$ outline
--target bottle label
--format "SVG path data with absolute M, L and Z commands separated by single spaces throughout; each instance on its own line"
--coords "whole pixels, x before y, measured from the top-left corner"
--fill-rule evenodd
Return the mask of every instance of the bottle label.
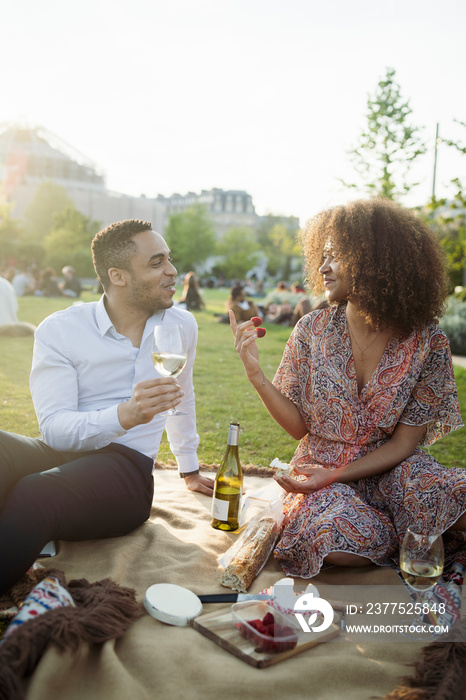
M 224 521 L 228 521 L 229 504 L 229 500 L 221 500 L 214 497 L 212 504 L 212 517 L 218 520 Z

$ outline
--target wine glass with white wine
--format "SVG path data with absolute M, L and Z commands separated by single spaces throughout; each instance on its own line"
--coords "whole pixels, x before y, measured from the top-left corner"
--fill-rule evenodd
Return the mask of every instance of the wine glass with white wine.
M 425 598 L 424 593 L 434 588 L 443 573 L 444 561 L 444 552 L 442 535 L 437 533 L 426 533 L 411 525 L 405 533 L 400 552 L 400 567 L 402 576 L 405 582 L 415 592 L 415 603 L 414 610 L 416 617 L 410 620 L 403 621 L 407 626 L 416 628 L 415 634 L 410 632 L 404 635 L 413 639 L 425 639 L 430 636 L 427 632 L 421 632 L 425 625 L 424 616 L 429 610 L 429 601 Z
M 183 327 L 179 324 L 162 324 L 154 328 L 152 348 L 152 357 L 154 366 L 158 373 L 165 377 L 175 377 L 179 375 L 186 365 L 188 355 L 186 338 Z M 174 408 L 168 411 L 168 415 L 187 415 L 187 414 Z

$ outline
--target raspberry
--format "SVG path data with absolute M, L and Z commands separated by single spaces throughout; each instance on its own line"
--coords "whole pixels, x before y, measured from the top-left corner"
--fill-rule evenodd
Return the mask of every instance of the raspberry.
M 248 624 L 255 629 L 259 628 L 258 627 L 258 625 L 262 625 L 262 621 L 260 619 L 256 619 L 256 620 L 249 621 Z
M 262 621 L 263 625 L 267 626 L 273 624 L 274 624 L 274 617 L 272 613 L 268 612 L 264 617 Z

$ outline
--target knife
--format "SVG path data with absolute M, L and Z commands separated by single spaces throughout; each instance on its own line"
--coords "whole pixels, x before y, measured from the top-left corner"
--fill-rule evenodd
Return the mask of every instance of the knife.
M 274 599 L 274 595 L 268 594 L 253 594 L 231 593 L 221 593 L 223 594 L 198 595 L 198 597 L 202 603 L 221 603 L 249 601 L 272 600 Z M 348 604 L 347 602 L 337 600 L 327 599 L 334 609 L 340 611 L 344 610 Z
M 232 602 L 249 601 L 269 600 L 273 599 L 273 595 L 267 594 L 253 594 L 231 593 L 220 593 L 222 594 L 200 595 L 198 597 L 202 603 L 223 603 Z

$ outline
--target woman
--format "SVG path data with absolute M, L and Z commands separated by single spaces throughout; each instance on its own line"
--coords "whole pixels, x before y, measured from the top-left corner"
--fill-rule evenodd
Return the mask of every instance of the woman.
M 432 231 L 415 215 L 384 199 L 356 202 L 325 211 L 310 221 L 300 235 L 311 289 L 318 295 L 323 289 L 330 307 L 313 311 L 300 320 L 291 335 L 272 385 L 260 368 L 255 331 L 250 324 L 231 324 L 236 337 L 235 345 L 250 380 L 273 418 L 300 442 L 292 461 L 294 475 L 275 479 L 286 490 L 284 530 L 274 553 L 288 574 L 311 578 L 325 563 L 349 566 L 397 564 L 400 543 L 408 526 L 415 524 L 429 531 L 446 532 L 444 539 L 447 556 L 464 547 L 466 523 L 466 470 L 445 468 L 421 448 L 462 426 L 448 340 L 437 324 L 448 292 L 442 249 Z
M 185 275 L 182 296 L 179 302 L 181 304 L 185 304 L 187 311 L 202 310 L 205 305 L 201 295 L 197 278 L 194 272 L 192 270 Z

